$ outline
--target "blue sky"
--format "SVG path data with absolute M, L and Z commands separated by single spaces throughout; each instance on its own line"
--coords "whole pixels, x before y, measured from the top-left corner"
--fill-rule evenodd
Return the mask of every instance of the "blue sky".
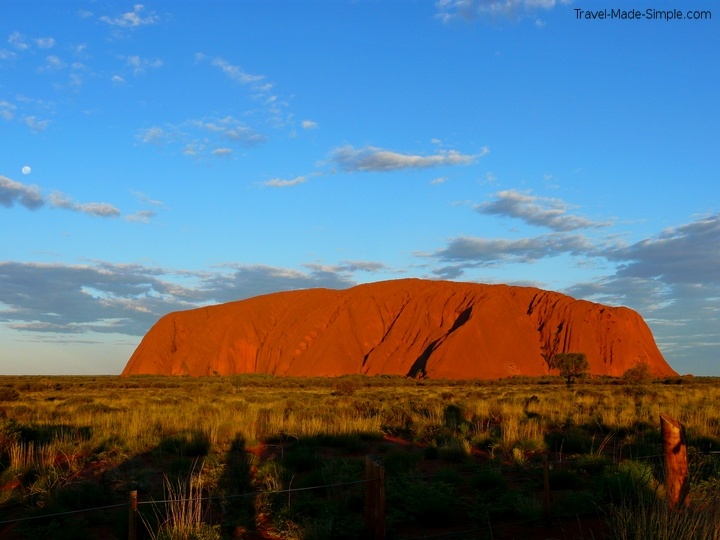
M 578 19 L 578 10 L 669 10 L 678 3 L 529 0 L 354 1 L 149 1 L 145 2 L 1 0 L 0 12 L 0 374 L 119 373 L 146 331 L 164 313 L 282 290 L 312 287 L 342 288 L 367 282 L 408 277 L 530 285 L 637 310 L 646 318 L 666 359 L 680 372 L 720 376 L 720 63 L 720 12 L 710 0 L 681 2 L 683 19 Z M 704 11 L 701 19 L 686 19 L 687 11 Z

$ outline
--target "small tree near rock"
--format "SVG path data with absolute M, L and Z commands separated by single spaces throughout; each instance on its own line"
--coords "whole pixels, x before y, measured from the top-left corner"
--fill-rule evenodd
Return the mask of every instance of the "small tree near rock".
M 575 352 L 570 353 L 558 353 L 551 358 L 548 364 L 550 369 L 558 369 L 561 377 L 565 378 L 568 386 L 573 384 L 576 379 L 584 377 L 588 374 L 590 367 L 585 353 Z
M 623 373 L 622 377 L 627 383 L 636 384 L 644 384 L 650 382 L 653 378 L 650 368 L 646 362 L 640 362 L 628 369 Z

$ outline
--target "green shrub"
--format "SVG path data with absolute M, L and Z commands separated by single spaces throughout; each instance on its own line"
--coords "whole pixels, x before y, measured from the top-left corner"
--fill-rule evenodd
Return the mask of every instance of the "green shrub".
M 646 498 L 652 498 L 656 496 L 658 484 L 655 479 L 652 466 L 645 462 L 627 460 L 622 462 L 613 470 L 606 469 L 604 474 L 596 481 L 596 492 L 605 500 L 616 504 L 620 504 L 629 499 Z
M 471 452 L 471 445 L 467 440 L 463 439 L 454 438 L 439 447 L 439 457 L 444 460 L 450 462 L 463 462 L 469 459 Z

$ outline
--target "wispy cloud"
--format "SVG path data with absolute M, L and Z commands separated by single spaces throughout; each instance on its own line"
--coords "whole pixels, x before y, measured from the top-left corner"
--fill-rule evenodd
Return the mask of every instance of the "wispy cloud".
M 262 83 L 265 79 L 265 75 L 255 75 L 245 72 L 240 66 L 234 65 L 222 58 L 217 57 L 212 60 L 211 64 L 219 69 L 232 80 L 242 85 L 251 84 L 257 85 L 259 83 L 263 84 L 257 88 L 268 90 L 271 88 L 266 86 L 269 83 Z
M 17 54 L 15 52 L 5 49 L 0 49 L 0 60 L 5 61 L 14 60 L 17 58 Z
M 166 141 L 166 134 L 165 130 L 159 127 L 155 126 L 150 128 L 146 128 L 140 131 L 138 137 L 142 142 L 147 143 L 158 144 Z
M 208 121 L 191 121 L 190 124 L 207 131 L 216 134 L 225 139 L 236 142 L 247 147 L 259 145 L 267 141 L 267 137 L 251 128 L 239 120 L 231 116 L 227 116 L 221 119 Z
M 15 114 L 16 106 L 6 101 L 2 100 L 0 103 L 0 118 L 5 119 L 3 120 L 9 121 L 13 120 Z
M 349 274 L 359 272 L 374 273 L 384 271 L 392 271 L 384 263 L 369 261 L 341 261 L 341 263 L 336 265 L 328 265 L 313 263 L 306 264 L 303 266 L 315 272 L 321 273 L 342 274 Z
M 46 130 L 50 123 L 48 120 L 38 120 L 36 116 L 32 115 L 30 116 L 25 116 L 23 119 L 24 123 L 34 132 L 41 132 Z
M 476 265 L 490 266 L 502 263 L 525 263 L 565 254 L 584 256 L 595 254 L 597 247 L 583 235 L 572 235 L 557 233 L 513 240 L 509 239 L 499 239 L 465 236 L 451 239 L 446 247 L 436 252 L 431 256 L 441 261 L 467 262 Z
M 108 203 L 99 203 L 95 202 L 87 203 L 78 203 L 74 201 L 66 195 L 60 192 L 53 192 L 50 196 L 50 205 L 55 208 L 59 208 L 76 212 L 84 213 L 92 216 L 103 217 L 109 217 L 113 218 L 120 217 L 121 213 L 119 209 Z
M 157 69 L 163 66 L 163 61 L 159 59 L 142 58 L 137 55 L 131 55 L 124 58 L 127 66 L 132 69 L 133 73 L 137 75 L 143 74 L 147 69 Z
M 148 223 L 151 219 L 157 215 L 156 211 L 147 210 L 143 210 L 135 213 L 124 216 L 124 219 L 128 221 L 133 222 Z
M 216 119 L 189 120 L 177 125 L 169 124 L 142 129 L 137 133 L 137 139 L 144 143 L 159 145 L 177 145 L 182 148 L 182 153 L 188 156 L 199 158 L 204 156 L 225 157 L 230 155 L 235 151 L 227 144 L 234 144 L 244 148 L 254 147 L 262 144 L 269 140 L 267 136 L 255 130 L 241 121 L 231 116 Z
M 231 62 L 220 56 L 211 57 L 199 52 L 194 55 L 196 63 L 206 63 L 220 71 L 231 81 L 244 88 L 248 99 L 258 104 L 257 109 L 248 111 L 248 113 L 257 114 L 261 112 L 267 115 L 266 124 L 275 128 L 282 128 L 294 124 L 293 115 L 287 112 L 289 105 L 288 101 L 277 94 L 272 92 L 274 85 L 266 75 L 250 73 L 238 65 Z M 312 129 L 312 125 L 305 124 L 304 129 Z
M 213 150 L 212 149 L 212 154 L 217 157 L 228 157 L 232 155 L 233 154 L 233 150 L 229 148 L 217 148 Z
M 150 197 L 144 193 L 136 191 L 131 192 L 141 204 L 150 205 L 157 207 L 165 207 L 165 204 L 161 201 Z
M 291 187 L 300 184 L 304 183 L 308 180 L 308 176 L 298 176 L 294 178 L 289 180 L 274 178 L 270 180 L 263 182 L 263 185 L 270 187 L 282 188 L 283 187 Z
M 45 58 L 45 64 L 37 69 L 39 73 L 52 72 L 56 72 L 61 70 L 65 68 L 66 64 L 59 57 L 55 55 L 50 55 Z
M 37 47 L 45 49 L 53 48 L 56 43 L 54 38 L 50 37 L 44 37 L 42 38 L 37 38 L 34 40 Z
M 27 185 L 12 180 L 4 176 L 0 175 L 0 205 L 7 207 L 11 207 L 16 203 L 21 205 L 30 210 L 35 210 L 43 206 L 45 202 L 39 188 L 34 185 Z
M 119 209 L 112 204 L 100 202 L 78 203 L 67 195 L 58 191 L 52 192 L 49 197 L 45 197 L 38 186 L 24 184 L 13 180 L 0 174 L 0 206 L 11 207 L 16 203 L 30 210 L 37 210 L 48 203 L 49 207 L 87 214 L 91 216 L 107 218 L 118 218 L 122 215 Z M 147 222 L 156 212 L 142 211 L 125 217 L 128 221 L 138 221 Z
M 552 9 L 559 5 L 569 4 L 573 0 L 438 0 L 436 4 L 436 17 L 446 23 L 454 19 L 459 18 L 470 20 L 480 17 L 495 16 L 516 17 L 535 12 L 539 9 L 548 10 Z
M 116 16 L 101 16 L 100 20 L 112 26 L 125 29 L 130 28 L 136 28 L 141 26 L 152 25 L 158 23 L 160 19 L 154 12 L 146 12 L 143 4 L 135 4 L 133 10 Z
M 30 46 L 27 42 L 25 37 L 19 32 L 15 31 L 8 38 L 7 42 L 16 49 L 22 51 L 26 50 L 30 48 Z
M 309 120 L 303 120 L 301 124 L 302 128 L 308 130 L 316 129 L 319 127 L 317 123 L 317 122 Z
M 362 148 L 357 148 L 347 145 L 336 149 L 331 154 L 331 161 L 340 166 L 342 170 L 350 172 L 381 172 L 405 169 L 424 168 L 443 166 L 468 165 L 473 163 L 479 158 L 489 153 L 488 149 L 484 148 L 477 154 L 463 154 L 454 150 L 445 151 L 432 155 L 420 155 L 404 154 L 371 146 L 366 146 Z
M 598 228 L 610 226 L 610 222 L 598 222 L 568 213 L 569 205 L 560 199 L 542 197 L 514 190 L 497 191 L 495 201 L 483 203 L 475 206 L 476 211 L 483 214 L 505 216 L 520 219 L 528 224 L 547 228 L 557 231 L 569 231 L 586 228 Z

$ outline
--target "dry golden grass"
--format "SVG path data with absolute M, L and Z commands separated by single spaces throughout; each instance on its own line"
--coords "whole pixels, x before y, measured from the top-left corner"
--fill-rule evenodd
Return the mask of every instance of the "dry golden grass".
M 321 437 L 400 437 L 428 449 L 435 448 L 440 459 L 460 462 L 478 454 L 524 467 L 538 453 L 564 460 L 579 456 L 608 459 L 616 463 L 626 458 L 659 454 L 659 414 L 668 414 L 686 425 L 690 444 L 696 450 L 720 450 L 720 381 L 712 379 L 677 379 L 632 385 L 617 379 L 589 380 L 569 388 L 558 379 L 513 379 L 501 381 L 417 381 L 394 377 L 323 379 L 278 379 L 262 375 L 226 378 L 94 377 L 0 377 L 0 385 L 17 389 L 17 400 L 0 402 L 0 487 L 17 483 L 17 487 L 0 491 L 0 508 L 16 505 L 38 506 L 56 504 L 58 492 L 79 476 L 114 471 L 112 489 L 128 489 L 132 481 L 151 490 L 152 473 L 162 478 L 168 471 L 147 472 L 142 461 L 152 459 L 156 469 L 166 455 L 186 459 L 201 457 L 207 461 L 202 473 L 206 492 L 223 491 L 218 479 L 228 474 L 228 457 L 240 440 L 246 446 Z

